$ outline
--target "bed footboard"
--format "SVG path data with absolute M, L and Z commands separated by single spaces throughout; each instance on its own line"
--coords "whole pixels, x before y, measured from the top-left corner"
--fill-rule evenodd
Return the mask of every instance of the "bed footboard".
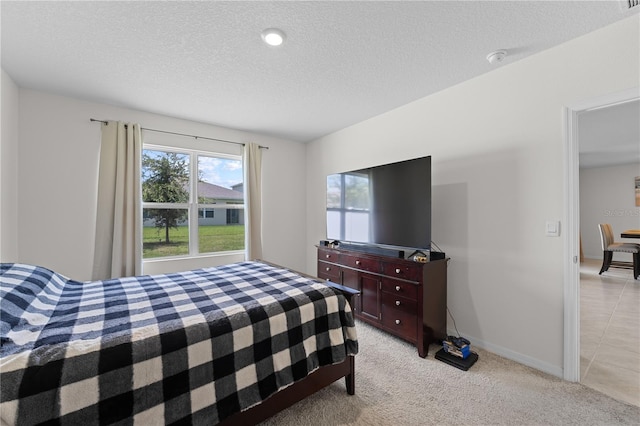
M 273 395 L 258 405 L 242 412 L 236 413 L 222 421 L 219 425 L 228 426 L 239 426 L 254 425 L 269 418 L 281 411 L 289 407 L 338 380 L 344 377 L 348 395 L 354 395 L 355 391 L 355 356 L 348 356 L 342 363 L 321 367 L 312 373 L 304 379 L 297 382 Z

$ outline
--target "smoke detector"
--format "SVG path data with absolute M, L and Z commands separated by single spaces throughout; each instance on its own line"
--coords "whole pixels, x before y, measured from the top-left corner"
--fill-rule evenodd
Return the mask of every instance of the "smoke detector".
M 498 50 L 488 54 L 486 58 L 490 64 L 496 64 L 502 62 L 507 55 L 507 51 L 503 50 Z

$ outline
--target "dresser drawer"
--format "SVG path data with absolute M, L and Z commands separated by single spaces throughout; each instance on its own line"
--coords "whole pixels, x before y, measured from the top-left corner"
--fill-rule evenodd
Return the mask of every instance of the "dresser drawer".
M 382 322 L 383 326 L 398 336 L 410 340 L 415 341 L 417 336 L 416 329 L 417 331 L 417 319 L 416 315 L 405 311 L 388 306 L 383 304 L 382 309 Z
M 384 292 L 382 292 L 382 305 L 390 308 L 408 313 L 414 315 L 416 312 L 416 301 L 408 298 L 402 297 L 396 294 Z
M 319 278 L 323 279 L 327 279 L 336 283 L 340 283 L 340 267 L 336 265 L 318 260 L 317 265 L 317 274 Z
M 341 258 L 341 264 L 350 267 L 369 272 L 380 273 L 380 262 L 377 260 L 350 254 L 343 254 Z
M 322 260 L 335 263 L 339 263 L 340 259 L 340 253 L 333 250 L 328 249 L 324 248 L 318 248 L 318 260 Z
M 418 289 L 418 285 L 416 284 L 388 279 L 382 279 L 382 291 L 388 293 L 399 296 L 415 300 L 417 299 Z
M 387 276 L 392 277 L 404 279 L 414 281 L 420 281 L 422 274 L 422 264 L 401 263 L 383 262 L 382 264 L 383 274 Z

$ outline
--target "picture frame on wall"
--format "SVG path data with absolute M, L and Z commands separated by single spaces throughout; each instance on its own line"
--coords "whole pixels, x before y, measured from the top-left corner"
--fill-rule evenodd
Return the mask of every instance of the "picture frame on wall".
M 636 176 L 635 179 L 635 204 L 636 206 L 640 206 L 640 176 Z

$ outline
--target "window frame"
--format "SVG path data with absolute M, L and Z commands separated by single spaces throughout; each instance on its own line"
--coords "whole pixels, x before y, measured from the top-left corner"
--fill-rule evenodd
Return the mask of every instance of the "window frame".
M 199 220 L 198 213 L 199 209 L 213 209 L 228 208 L 243 210 L 246 218 L 246 203 L 243 196 L 243 202 L 229 206 L 213 203 L 198 203 L 198 175 L 199 167 L 198 156 L 211 157 L 240 161 L 244 169 L 243 155 L 225 153 L 213 150 L 204 150 L 185 147 L 142 142 L 142 154 L 146 150 L 168 152 L 189 155 L 189 201 L 185 203 L 166 203 L 144 202 L 141 191 L 141 212 L 145 209 L 186 209 L 188 217 L 188 233 L 189 237 L 188 254 L 166 256 L 146 258 L 142 256 L 143 262 L 148 261 L 197 258 L 204 256 L 239 254 L 245 253 L 246 249 L 211 252 L 199 253 Z M 142 172 L 139 177 L 142 187 Z M 246 242 L 246 227 L 245 225 L 244 234 Z M 242 183 L 244 184 L 244 171 Z

